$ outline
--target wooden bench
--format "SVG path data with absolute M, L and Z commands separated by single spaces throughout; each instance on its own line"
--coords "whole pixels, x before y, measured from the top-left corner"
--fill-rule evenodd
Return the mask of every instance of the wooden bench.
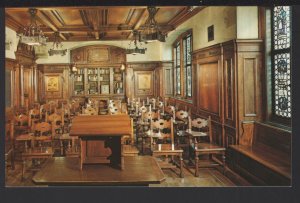
M 244 124 L 250 126 L 250 131 L 252 134 L 252 139 L 249 145 L 230 145 L 228 149 L 228 165 L 254 185 L 291 185 L 291 132 L 280 128 L 256 122 Z

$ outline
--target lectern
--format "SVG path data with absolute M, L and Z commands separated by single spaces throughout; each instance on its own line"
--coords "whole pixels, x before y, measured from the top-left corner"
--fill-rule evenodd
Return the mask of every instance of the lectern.
M 132 126 L 131 121 L 129 115 L 122 114 L 120 115 L 82 115 L 76 116 L 73 120 L 72 125 L 70 131 L 70 136 L 78 136 L 80 140 L 81 151 L 80 156 L 80 169 L 82 170 L 84 164 L 110 163 L 114 166 L 117 166 L 124 170 L 124 159 L 122 149 L 122 145 L 121 141 L 123 136 L 131 136 L 132 132 Z

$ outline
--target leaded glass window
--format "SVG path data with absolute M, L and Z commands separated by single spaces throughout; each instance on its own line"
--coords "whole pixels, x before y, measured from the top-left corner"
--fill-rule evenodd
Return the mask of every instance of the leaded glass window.
M 291 67 L 290 60 L 291 62 L 290 45 L 291 36 L 290 27 L 291 22 L 290 15 L 290 6 L 277 6 L 273 8 L 272 22 L 273 24 L 272 35 L 273 39 L 272 54 L 272 61 L 273 83 L 273 110 L 276 116 L 287 118 L 291 118 Z
M 175 80 L 174 84 L 175 90 L 175 95 L 179 97 L 190 99 L 191 99 L 192 95 L 192 58 L 191 54 L 192 50 L 192 34 L 191 30 L 188 31 L 180 35 L 173 44 L 173 50 L 174 68 L 175 74 L 174 72 Z
M 274 28 L 274 49 L 277 50 L 287 48 L 291 47 L 290 46 L 290 7 L 288 6 L 276 6 L 278 7 L 274 7 L 274 13 L 273 17 L 274 23 L 273 30 Z
M 180 61 L 180 43 L 178 43 L 175 49 L 176 59 L 175 71 L 176 77 L 176 93 L 177 95 L 181 94 L 181 76 Z
M 184 66 L 185 84 L 185 96 L 187 97 L 191 97 L 192 95 L 192 78 L 191 61 L 191 34 L 190 34 L 183 39 L 184 53 L 183 51 L 184 59 Z

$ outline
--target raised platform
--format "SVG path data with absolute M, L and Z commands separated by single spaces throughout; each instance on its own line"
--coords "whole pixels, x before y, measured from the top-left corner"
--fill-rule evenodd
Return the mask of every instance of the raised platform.
M 105 186 L 112 185 L 123 185 L 127 186 L 132 185 L 147 186 L 150 184 L 158 184 L 165 180 L 165 176 L 164 175 L 154 158 L 149 156 L 137 156 L 133 157 L 124 157 L 125 161 L 125 169 L 121 170 L 118 168 L 114 168 L 108 164 L 94 164 L 84 165 L 82 171 L 79 169 L 79 158 L 75 157 L 60 157 L 50 158 L 42 169 L 34 175 L 32 180 L 39 185 L 59 186 L 64 185 L 101 185 Z

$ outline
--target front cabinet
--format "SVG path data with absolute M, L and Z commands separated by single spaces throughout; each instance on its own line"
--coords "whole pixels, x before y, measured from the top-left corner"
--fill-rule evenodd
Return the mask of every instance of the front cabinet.
M 105 67 L 95 68 L 85 68 L 81 67 L 83 68 L 78 68 L 78 70 L 72 77 L 73 85 L 72 96 L 109 96 L 107 97 L 114 96 L 124 96 L 124 72 L 120 70 L 120 68 Z

